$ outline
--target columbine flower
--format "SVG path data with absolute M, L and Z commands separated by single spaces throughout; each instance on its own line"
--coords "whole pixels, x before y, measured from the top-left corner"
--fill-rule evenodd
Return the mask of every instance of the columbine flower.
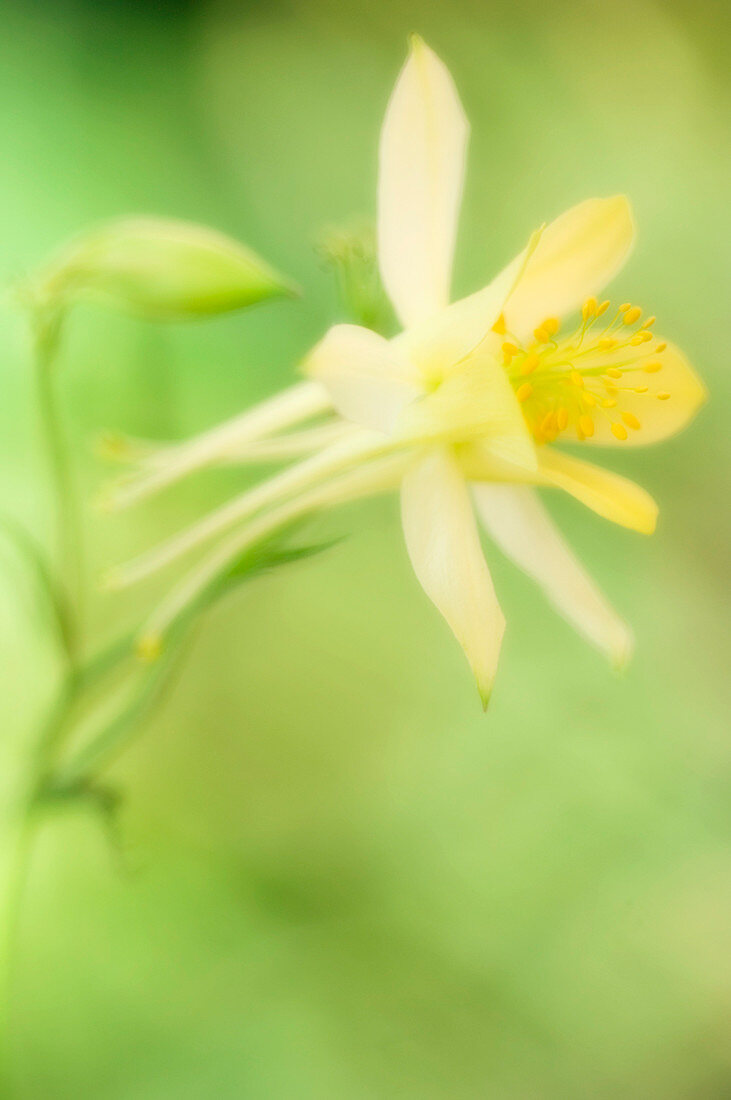
M 142 476 L 121 489 L 118 500 L 130 500 L 209 462 L 309 455 L 121 572 L 118 580 L 132 580 L 230 527 L 234 531 L 185 579 L 150 620 L 147 642 L 153 645 L 176 614 L 234 554 L 282 524 L 313 509 L 400 484 L 405 540 L 416 575 L 464 648 L 485 705 L 492 687 L 505 624 L 481 547 L 475 511 L 494 542 L 540 585 L 555 607 L 618 666 L 630 655 L 631 635 L 580 566 L 545 511 L 533 486 L 563 488 L 605 518 L 647 534 L 653 532 L 658 508 L 644 490 L 623 478 L 552 447 L 555 441 L 624 446 L 657 441 L 685 426 L 705 397 L 703 387 L 678 350 L 654 335 L 654 319 L 629 302 L 613 308 L 598 295 L 626 260 L 635 234 L 628 203 L 623 196 L 585 201 L 535 233 L 519 256 L 483 290 L 449 306 L 449 288 L 469 129 L 449 72 L 417 37 L 390 101 L 381 137 L 378 200 L 378 257 L 383 281 L 404 331 L 391 340 L 356 325 L 335 325 L 309 356 L 305 366 L 311 380 L 195 441 L 143 459 Z M 333 407 L 343 417 L 286 435 L 275 434 Z M 562 319 L 574 312 L 578 320 L 562 335 Z

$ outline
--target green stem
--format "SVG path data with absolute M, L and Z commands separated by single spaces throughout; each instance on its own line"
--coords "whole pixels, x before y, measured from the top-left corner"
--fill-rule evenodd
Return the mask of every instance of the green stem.
M 16 945 L 20 913 L 27 877 L 30 848 L 34 823 L 30 799 L 23 798 L 9 818 L 3 831 L 2 846 L 0 853 L 0 1096 L 9 1097 L 13 1096 L 12 1041 L 12 990 L 14 979 Z
M 83 564 L 79 505 L 73 481 L 72 470 L 58 408 L 54 362 L 58 348 L 62 319 L 62 314 L 40 312 L 35 316 L 34 333 L 34 358 L 38 406 L 53 494 L 55 521 L 55 539 L 60 573 L 78 620 L 83 588 Z M 72 654 L 77 656 L 78 621 L 71 635 Z

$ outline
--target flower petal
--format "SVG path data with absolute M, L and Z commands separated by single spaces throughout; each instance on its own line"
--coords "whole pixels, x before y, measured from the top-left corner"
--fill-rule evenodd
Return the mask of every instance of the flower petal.
M 585 637 L 607 655 L 616 668 L 626 664 L 632 649 L 632 637 L 629 628 L 616 614 L 575 557 L 540 501 L 536 492 L 530 488 L 484 483 L 474 486 L 473 493 L 478 513 L 486 529 L 503 552 L 520 568 L 537 582 L 554 608 Z
M 562 316 L 580 308 L 587 297 L 597 294 L 622 266 L 633 244 L 634 228 L 630 207 L 627 198 L 621 195 L 609 198 L 587 200 L 570 209 L 547 226 L 535 251 L 505 308 L 507 328 L 523 341 L 541 321 L 550 316 Z
M 705 387 L 678 349 L 670 344 L 660 355 L 650 353 L 637 363 L 663 363 L 660 371 L 647 374 L 640 369 L 624 377 L 625 381 L 616 383 L 622 388 L 615 394 L 618 402 L 610 417 L 594 417 L 594 435 L 585 441 L 590 444 L 627 446 L 655 443 L 680 431 L 691 421 L 708 396 Z M 622 413 L 629 414 L 626 424 L 630 425 L 626 440 L 618 440 L 611 432 L 612 421 L 622 423 Z M 634 393 L 634 387 L 647 386 L 647 393 Z
M 492 327 L 502 311 L 506 301 L 518 282 L 527 264 L 537 247 L 543 232 L 542 228 L 533 233 L 527 245 L 511 263 L 483 289 L 450 305 L 433 316 L 403 332 L 393 341 L 427 377 L 442 375 L 479 347 L 483 350 L 493 349 L 497 354 L 504 338 L 493 332 Z
M 467 487 L 454 459 L 447 450 L 434 449 L 407 472 L 402 485 L 402 516 L 407 549 L 417 576 L 427 594 L 445 618 L 465 652 L 477 681 L 483 704 L 487 706 L 494 678 L 505 625 L 483 554 Z
M 624 477 L 545 446 L 537 449 L 540 479 L 541 483 L 554 486 L 565 490 L 599 514 L 611 521 L 646 534 L 652 534 L 655 528 L 658 510 L 657 505 L 645 490 Z
M 355 325 L 341 324 L 333 327 L 309 355 L 304 365 L 306 373 L 320 381 L 327 389 L 336 408 L 346 419 L 388 434 L 405 407 L 423 392 L 418 373 L 398 347 L 373 331 Z
M 378 251 L 382 281 L 405 328 L 447 306 L 458 216 L 462 192 L 468 125 L 450 74 L 433 52 L 416 36 L 412 39 L 410 55 L 399 77 L 388 106 L 381 135 L 378 198 Z
M 536 450 L 521 410 L 502 364 L 488 352 L 478 348 L 431 393 L 405 408 L 398 424 L 398 435 L 423 442 L 445 442 L 462 443 L 481 438 L 486 452 L 505 463 L 533 472 L 537 470 Z

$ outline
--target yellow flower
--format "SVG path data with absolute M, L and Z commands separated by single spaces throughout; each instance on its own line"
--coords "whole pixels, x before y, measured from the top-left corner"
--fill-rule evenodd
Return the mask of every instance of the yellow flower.
M 380 142 L 378 241 L 382 279 L 405 331 L 390 342 L 356 326 L 336 325 L 309 358 L 308 371 L 327 386 L 337 409 L 349 420 L 409 441 L 420 451 L 401 483 L 402 514 L 407 547 L 418 578 L 464 648 L 485 701 L 491 691 L 504 624 L 480 545 L 471 499 L 485 528 L 501 549 L 540 584 L 553 604 L 618 665 L 630 655 L 631 634 L 593 585 L 560 536 L 531 486 L 561 487 L 606 518 L 648 534 L 654 530 L 657 508 L 648 495 L 633 483 L 548 446 L 558 439 L 621 446 L 658 441 L 685 426 L 705 397 L 703 387 L 678 350 L 654 337 L 636 305 L 624 304 L 615 312 L 595 298 L 624 262 L 633 244 L 634 229 L 628 202 L 623 196 L 581 203 L 535 234 L 523 252 L 482 291 L 449 306 L 449 288 L 469 129 L 447 68 L 421 40 L 415 39 L 389 104 Z M 561 335 L 561 320 L 575 312 L 579 320 L 569 335 Z
M 629 657 L 632 637 L 566 545 L 537 496 L 535 486 L 561 487 L 605 518 L 647 534 L 654 530 L 657 508 L 646 492 L 626 479 L 553 448 L 554 441 L 623 446 L 660 440 L 686 425 L 705 397 L 704 389 L 678 350 L 653 335 L 654 317 L 643 322 L 640 308 L 624 302 L 615 310 L 597 296 L 626 260 L 635 233 L 627 200 L 622 196 L 584 201 L 532 235 L 523 251 L 483 290 L 450 305 L 449 290 L 468 134 L 467 123 L 448 69 L 420 39 L 416 38 L 391 98 L 381 135 L 378 195 L 378 256 L 382 279 L 404 331 L 391 340 L 356 325 L 335 325 L 306 359 L 308 380 L 195 440 L 141 456 L 141 475 L 118 487 L 116 504 L 127 503 L 214 462 L 306 458 L 231 501 L 190 529 L 117 572 L 118 585 L 131 582 L 226 531 L 228 536 L 179 584 L 150 618 L 144 640 L 154 644 L 175 617 L 238 552 L 295 517 L 363 495 L 400 487 L 406 545 L 417 576 L 464 649 L 486 706 L 494 680 L 505 625 L 481 546 L 476 515 L 497 545 L 539 584 L 555 608 L 618 666 Z M 290 428 L 322 415 L 327 421 L 291 433 Z

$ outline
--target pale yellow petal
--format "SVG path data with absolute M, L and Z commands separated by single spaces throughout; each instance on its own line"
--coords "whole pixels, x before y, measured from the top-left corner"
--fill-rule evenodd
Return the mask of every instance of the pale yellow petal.
M 493 350 L 497 354 L 504 338 L 493 332 L 492 328 L 502 311 L 506 301 L 516 285 L 539 243 L 543 230 L 539 228 L 531 237 L 524 249 L 483 289 L 452 304 L 433 316 L 400 334 L 393 341 L 427 377 L 447 372 L 480 346 L 481 351 Z
M 634 483 L 619 475 L 548 447 L 537 448 L 539 467 L 540 483 L 557 487 L 565 490 L 599 514 L 611 521 L 646 534 L 651 534 L 655 528 L 658 509 L 656 504 L 646 491 Z
M 482 550 L 468 490 L 454 459 L 447 449 L 433 449 L 407 472 L 402 485 L 402 516 L 407 549 L 417 576 L 425 591 L 446 620 L 463 649 L 473 670 L 483 702 L 486 707 L 493 684 L 505 625 Z
M 412 438 L 416 441 L 462 443 L 481 438 L 485 450 L 500 461 L 531 471 L 537 470 L 536 450 L 521 410 L 502 364 L 490 354 L 479 349 L 443 381 L 434 392 L 409 405 L 400 417 L 396 431 L 398 438 Z
M 617 405 L 604 415 L 594 417 L 595 430 L 593 436 L 587 443 L 603 445 L 634 446 L 658 442 L 682 430 L 693 418 L 708 396 L 705 387 L 678 349 L 670 344 L 660 355 L 651 353 L 638 360 L 638 369 L 615 381 L 618 389 L 615 395 Z M 612 423 L 624 424 L 627 429 L 627 438 L 619 441 L 612 432 Z M 661 370 L 647 373 L 641 368 L 640 364 L 662 363 Z M 645 393 L 635 393 L 636 388 L 646 389 Z M 629 414 L 627 421 L 623 419 L 622 413 Z
M 446 67 L 421 40 L 413 38 L 410 53 L 390 100 L 381 133 L 378 196 L 378 252 L 382 280 L 403 326 L 408 327 L 443 308 L 448 302 L 458 216 L 462 193 L 468 126 L 452 79 Z
M 334 406 L 345 418 L 363 426 L 390 434 L 403 409 L 423 392 L 418 374 L 401 351 L 394 344 L 372 331 L 356 325 L 341 324 L 333 327 L 309 355 L 304 364 L 306 373 L 319 381 L 327 388 Z
M 574 555 L 540 501 L 536 492 L 528 487 L 483 483 L 472 487 L 478 513 L 485 527 L 500 549 L 539 585 L 554 608 L 581 634 L 608 656 L 615 668 L 626 664 L 632 649 L 632 637 L 628 626 L 618 617 Z
M 631 248 L 634 237 L 634 227 L 628 199 L 621 195 L 610 198 L 587 200 L 570 209 L 547 226 L 537 247 L 505 308 L 508 329 L 521 339 L 525 339 L 541 321 L 549 317 L 561 317 L 578 309 L 589 296 L 598 294 L 622 266 Z

